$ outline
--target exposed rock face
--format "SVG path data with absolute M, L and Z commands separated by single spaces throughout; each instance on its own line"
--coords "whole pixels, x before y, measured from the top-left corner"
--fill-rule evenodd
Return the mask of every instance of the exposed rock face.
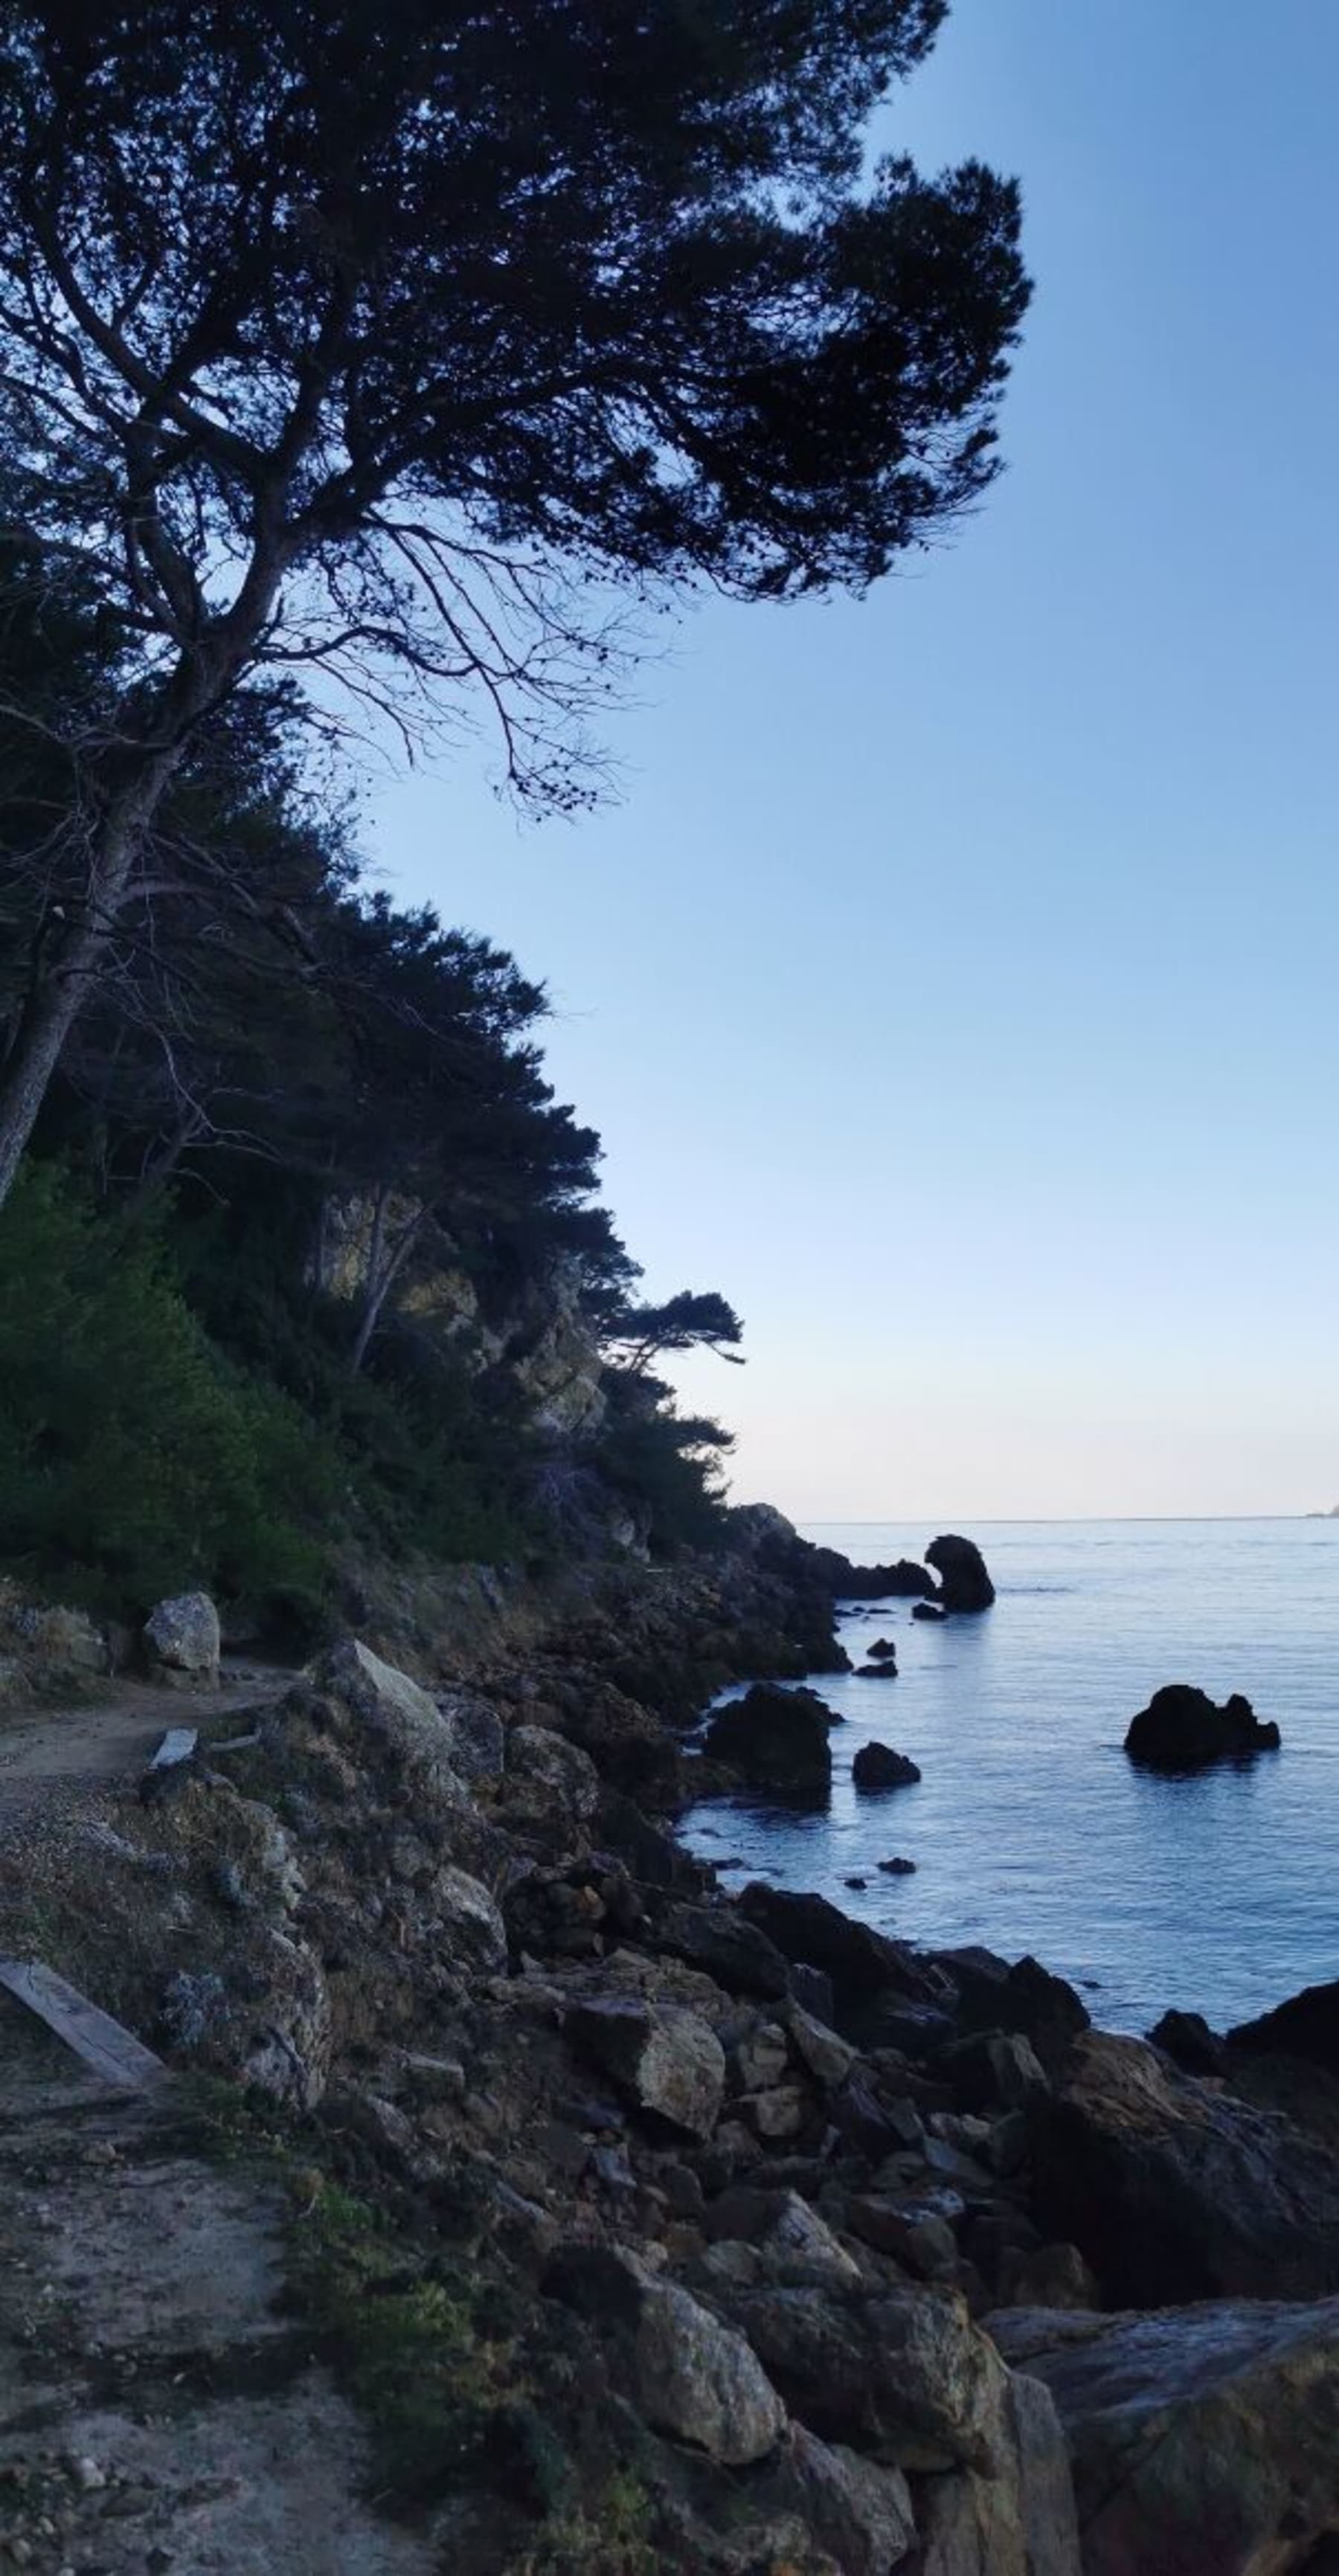
M 956 1535 L 943 1535 L 936 1538 L 926 1550 L 927 1562 L 940 1576 L 938 1604 L 948 1614 L 976 1614 L 990 1608 L 997 1597 L 979 1548 L 969 1539 Z
M 725 2054 L 712 2028 L 693 2011 L 611 1997 L 578 2003 L 568 2014 L 566 2028 L 576 2046 L 609 2073 L 641 2110 L 654 2112 L 677 2127 L 703 2138 L 710 2136 L 719 2114 L 725 2086 Z
M 367 1732 L 373 1744 L 418 1780 L 451 1802 L 462 1802 L 466 1794 L 453 1766 L 454 1730 L 450 1719 L 442 1715 L 429 1693 L 403 1672 L 385 1663 L 358 1639 L 345 1639 L 330 1649 L 316 1664 L 311 1677 L 314 1688 L 340 1702 Z
M 159 1601 L 144 1626 L 143 1639 L 146 1657 L 156 1678 L 177 1689 L 213 1689 L 219 1682 L 220 1628 L 217 1610 L 208 1595 L 197 1591 Z
M 729 1765 L 754 1785 L 785 1790 L 824 1790 L 831 1781 L 831 1757 L 828 1734 L 834 1716 L 814 1692 L 805 1689 L 787 1690 L 772 1684 L 757 1684 L 741 1698 L 726 1704 L 714 1714 L 704 1734 L 704 1749 L 711 1759 Z
M 1090 2027 L 1090 2016 L 1076 1990 L 1028 1955 L 1011 1965 L 986 1951 L 974 1949 L 943 1953 L 943 1961 L 954 1977 L 960 1994 L 959 2021 L 966 2031 L 1022 2033 L 1028 2037 L 1045 2070 L 1050 2074 L 1064 2065 L 1074 2040 Z
M 732 1910 L 681 1903 L 670 1905 L 659 1919 L 658 1936 L 663 1948 L 732 1988 L 774 2001 L 788 1995 L 790 1988 L 789 1966 L 781 1950 L 758 1926 Z
M 1226 2045 L 1200 2014 L 1168 2010 L 1148 2034 L 1151 2043 L 1161 2049 L 1183 2072 L 1203 2076 L 1217 2076 L 1225 2071 Z
M 1331 1981 L 1306 1988 L 1269 2013 L 1234 2028 L 1228 2034 L 1228 2048 L 1247 2057 L 1279 2055 L 1300 2059 L 1339 2077 L 1339 1981 Z
M 852 1777 L 855 1787 L 864 1790 L 884 1790 L 914 1783 L 922 1778 L 919 1766 L 908 1757 L 879 1742 L 869 1742 L 858 1749 L 852 1762 Z
M 1072 2316 L 1022 2312 L 989 2320 L 1007 2357 L 1049 2385 L 1073 2453 L 1085 2576 L 1154 2576 L 1277 2576 L 1312 2565 L 1312 2552 L 1339 2529 L 1339 2300 L 1308 2307 L 1226 2302 L 1140 2315 Z
M 823 2437 L 855 2436 L 881 2459 L 908 2470 L 939 2471 L 965 2466 L 990 2473 L 1006 2384 L 1004 2369 L 993 2346 L 970 2322 L 964 2302 L 952 2293 L 928 2288 L 841 2299 L 811 2287 L 745 2291 L 731 2305 L 732 2312 L 799 2419 Z
M 1088 2576 L 1087 2562 L 1081 2559 L 1078 2519 L 1066 2442 L 1050 2393 L 1041 2381 L 1015 2370 L 1008 2386 L 1006 2429 L 998 2443 L 993 2475 L 917 2481 L 917 2504 L 923 2553 L 919 2561 L 920 2576 L 1081 2576 Z M 1152 2576 L 1152 2562 L 1139 2576 Z
M 1069 2069 L 1049 2103 L 1035 2114 L 1035 2204 L 1049 2232 L 1078 2244 L 1112 2298 L 1128 2305 L 1220 2296 L 1318 2298 L 1339 2289 L 1339 2173 L 1322 2144 L 1281 2117 L 1174 2071 L 1159 2053 L 1137 2041 L 1089 2031 L 1074 2044 Z
M 1140 1766 L 1170 1772 L 1186 1772 L 1280 1747 L 1281 1737 L 1276 1723 L 1258 1721 L 1248 1699 L 1235 1693 L 1220 1707 L 1203 1691 L 1185 1684 L 1170 1684 L 1156 1691 L 1148 1706 L 1131 1721 L 1125 1740 L 1125 1750 Z

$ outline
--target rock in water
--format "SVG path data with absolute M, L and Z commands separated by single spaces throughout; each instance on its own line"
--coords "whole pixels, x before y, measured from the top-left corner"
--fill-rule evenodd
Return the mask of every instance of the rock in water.
M 926 1561 L 940 1576 L 939 1605 L 945 1612 L 973 1614 L 984 1611 L 994 1604 L 996 1593 L 980 1551 L 974 1542 L 959 1535 L 944 1535 L 936 1538 L 926 1550 Z
M 1257 1721 L 1249 1700 L 1235 1693 L 1220 1707 L 1202 1690 L 1183 1684 L 1171 1684 L 1156 1691 L 1148 1706 L 1131 1721 L 1124 1748 L 1134 1761 L 1146 1767 L 1172 1772 L 1189 1772 L 1219 1762 L 1279 1748 L 1281 1740 L 1277 1724 Z
M 864 1790 L 881 1790 L 914 1783 L 923 1777 L 919 1768 L 910 1758 L 877 1741 L 860 1746 L 853 1758 L 852 1777 L 855 1787 Z
M 920 1600 L 915 1605 L 911 1614 L 914 1621 L 938 1624 L 944 1621 L 946 1614 L 943 1608 L 936 1603 L 926 1600 Z
M 1085 2576 L 1132 2576 L 1132 2571 L 1175 2570 L 1175 2576 L 1247 2576 L 1332 2563 L 1313 2555 L 1339 2524 L 1335 2428 L 1339 2421 L 1339 2300 L 1292 2307 L 1246 2302 L 1099 2316 L 1029 2311 L 991 2317 L 988 2327 L 1009 2361 L 1046 2382 L 1056 2403 L 1073 2458 Z
M 213 1601 L 204 1593 L 197 1591 L 159 1601 L 144 1626 L 143 1637 L 146 1655 L 155 1677 L 178 1689 L 210 1689 L 218 1686 L 221 1630 Z
M 782 1789 L 827 1789 L 832 1774 L 828 1734 L 836 1715 L 809 1689 L 785 1689 L 770 1683 L 757 1683 L 741 1698 L 724 1704 L 712 1717 L 703 1740 L 707 1755 L 737 1770 L 754 1785 Z

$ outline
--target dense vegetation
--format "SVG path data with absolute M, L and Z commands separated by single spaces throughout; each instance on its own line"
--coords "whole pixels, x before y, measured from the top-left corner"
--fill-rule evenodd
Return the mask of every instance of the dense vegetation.
M 592 731 L 628 651 L 627 620 L 703 584 L 754 602 L 866 586 L 975 500 L 995 475 L 995 409 L 1026 301 L 1016 189 L 974 161 L 927 179 L 904 156 L 869 164 L 869 114 L 933 45 L 944 0 L 709 0 L 612 12 L 601 0 L 513 0 L 484 12 L 423 0 L 386 12 L 361 0 L 0 0 L 0 1433 L 0 1561 L 83 1580 L 123 1607 L 188 1578 L 313 1614 L 343 1565 L 372 1549 L 492 1557 L 645 1538 L 662 1548 L 712 1537 L 717 1426 L 676 1417 L 653 1362 L 697 1343 L 734 1357 L 740 1322 L 715 1291 L 636 1306 L 633 1267 L 595 1193 L 598 1138 L 552 1097 L 536 1042 L 544 992 L 492 944 L 366 890 L 338 783 L 350 733 L 440 737 L 483 713 L 519 798 L 568 811 L 600 780 Z

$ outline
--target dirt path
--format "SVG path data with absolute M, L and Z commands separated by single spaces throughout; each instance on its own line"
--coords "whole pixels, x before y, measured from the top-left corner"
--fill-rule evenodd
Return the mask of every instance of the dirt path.
M 279 2308 L 286 2206 L 265 2184 L 183 2153 L 173 2086 L 144 2099 L 106 2091 L 17 2007 L 5 2000 L 0 2018 L 0 2555 L 40 2576 L 96 2569 L 99 2576 L 278 2576 L 429 2576 L 437 2560 L 418 2536 L 379 2520 L 361 2499 L 366 2455 L 361 2427 Z
M 169 1727 L 210 1725 L 221 1716 L 273 1702 L 292 1681 L 293 1672 L 270 1665 L 224 1665 L 221 1689 L 206 1695 L 180 1694 L 139 1682 L 107 1683 L 105 1695 L 92 1702 L 34 1706 L 27 1710 L 5 1710 L 0 1718 L 0 1808 L 13 1791 L 39 1783 L 107 1782 L 135 1775 L 145 1767 Z

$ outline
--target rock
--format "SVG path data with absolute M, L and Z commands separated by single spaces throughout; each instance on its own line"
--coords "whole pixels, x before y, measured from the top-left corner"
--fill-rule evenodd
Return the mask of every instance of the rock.
M 927 2288 L 886 2291 L 875 2296 L 841 2298 L 807 2287 L 745 2291 L 731 2301 L 731 2310 L 795 2414 L 822 2437 L 853 2440 L 903 2469 L 933 2471 L 964 2465 L 989 2470 L 1004 2399 L 1006 2375 L 993 2346 L 972 2324 L 957 2293 Z
M 928 2280 L 953 2278 L 960 2252 L 952 2227 L 934 2208 L 912 2198 L 897 2201 L 879 2192 L 854 2195 L 849 2204 L 848 2220 L 850 2231 L 877 2251 L 891 2256 L 918 2277 Z
M 1009 2379 L 1003 2423 L 991 2475 L 968 2474 L 917 2481 L 916 2507 L 922 2549 L 917 2559 L 918 2576 L 1081 2576 L 1080 2536 L 1069 2457 L 1053 2400 L 1041 2381 L 1015 2371 Z M 1125 2576 L 1155 2576 L 1155 2562 L 1128 2568 Z
M 919 1998 L 928 1993 L 925 1973 L 905 1945 L 898 1944 L 867 1925 L 854 1921 L 818 1893 L 777 1890 L 761 1882 L 751 1882 L 737 1899 L 742 1912 L 766 1933 L 788 1959 L 817 1967 L 830 1976 L 840 2000 L 871 2000 L 889 1991 Z
M 375 1749 L 386 1753 L 404 1769 L 419 1790 L 448 1806 L 465 1803 L 467 1794 L 452 1765 L 453 1729 L 429 1694 L 408 1676 L 383 1661 L 357 1639 L 348 1638 L 334 1645 L 314 1666 L 309 1679 L 315 1690 L 340 1702 Z
M 781 2286 L 812 2286 L 846 2290 L 860 2287 L 861 2269 L 823 2220 L 796 2191 L 766 2195 L 775 2211 L 758 2245 L 765 2277 Z
M 758 2136 L 769 2143 L 797 2137 L 805 2125 L 809 2107 L 806 2096 L 799 2086 L 787 2085 L 773 2088 L 746 2098 L 738 2107 L 747 2114 Z
M 460 1777 L 471 1783 L 493 1783 L 501 1778 L 505 1765 L 506 1738 L 502 1719 L 488 1702 L 474 1693 L 457 1691 L 439 1695 L 436 1704 L 450 1731 L 449 1758 Z
M 1339 2170 L 1321 2142 L 1279 2115 L 1183 2075 L 1144 2042 L 1088 2031 L 1074 2045 L 1069 2069 L 1050 2101 L 1033 2112 L 1033 2210 L 1049 2235 L 1077 2243 L 1113 2301 L 1131 2306 L 1218 2297 L 1317 2298 L 1339 2289 Z
M 797 2005 L 822 2024 L 831 2025 L 835 2010 L 835 1995 L 832 1979 L 826 1972 L 809 1963 L 792 1961 L 790 1965 L 790 1993 Z
M 985 1952 L 964 1951 L 939 1954 L 959 1984 L 961 2025 L 969 2032 L 1022 2032 L 1029 2040 L 1047 2074 L 1063 2067 L 1074 2041 L 1091 2026 L 1089 2012 L 1074 1988 L 1027 1956 L 1010 1966 Z
M 506 1927 L 500 1909 L 485 1886 L 462 1870 L 448 1864 L 435 1872 L 430 1893 L 431 1905 L 440 1922 L 440 1941 L 447 1957 L 475 1972 L 500 1973 L 506 1969 L 508 1954 Z
M 857 1677 L 884 1679 L 894 1679 L 899 1677 L 895 1663 L 880 1661 L 870 1661 L 856 1667 Z
M 868 1879 L 862 1875 L 853 1874 L 846 1877 L 843 1883 L 850 1890 L 857 1892 L 865 1891 L 868 1886 Z
M 916 2538 L 913 2507 L 906 2479 L 899 2470 L 883 2467 L 842 2446 L 822 2443 L 802 2425 L 792 2424 L 779 2461 L 750 2491 L 751 2506 L 759 2516 L 788 2518 L 784 2539 L 771 2534 L 761 2548 L 750 2547 L 749 2565 L 784 2568 L 795 2563 L 801 2543 L 818 2543 L 828 2567 L 841 2571 L 841 2576 L 890 2576 L 908 2559 Z
M 873 1643 L 867 1651 L 871 1661 L 892 1661 L 896 1659 L 897 1648 L 895 1642 L 881 1637 Z
M 1280 2055 L 1301 2059 L 1339 2077 L 1339 1980 L 1307 1987 L 1269 2013 L 1233 2028 L 1227 2035 L 1227 2048 L 1244 2056 Z M 1219 2042 L 1220 2068 L 1223 2047 Z
M 835 1718 L 815 1692 L 805 1689 L 785 1689 L 773 1683 L 757 1683 L 741 1698 L 726 1703 L 711 1718 L 702 1741 L 708 1757 L 732 1767 L 754 1785 L 785 1790 L 827 1789 L 832 1774 L 828 1731 Z
M 523 1724 L 512 1729 L 507 1739 L 503 1799 L 508 1820 L 526 1827 L 549 1827 L 560 1833 L 588 1824 L 600 1805 L 601 1789 L 598 1771 L 588 1754 L 552 1729 Z
M 622 2249 L 580 2245 L 560 2250 L 545 2278 L 544 2289 L 615 2333 L 628 2356 L 630 2396 L 649 2424 L 699 2449 L 723 2467 L 746 2467 L 774 2450 L 785 2432 L 785 2410 L 744 2336 L 718 2320 L 682 2287 L 657 2280 L 637 2259 Z
M 159 1601 L 145 1623 L 142 1634 L 146 1657 L 155 1677 L 178 1689 L 211 1689 L 218 1686 L 220 1654 L 220 1628 L 216 1607 L 206 1594 L 197 1591 Z
M 1049 2092 L 1048 2077 L 1029 2039 L 1021 2032 L 991 2031 L 973 2035 L 944 2049 L 937 2060 L 936 2071 L 952 2087 L 956 2108 L 972 2113 L 1000 2106 L 1007 2110 L 1023 2109 Z
M 937 1537 L 926 1550 L 926 1561 L 940 1576 L 938 1604 L 945 1613 L 979 1614 L 994 1604 L 996 1594 L 979 1548 L 970 1540 L 955 1534 Z
M 568 2010 L 564 2028 L 574 2044 L 613 2078 L 640 2110 L 653 2112 L 682 2130 L 704 2139 L 712 2135 L 720 2110 L 725 2087 L 726 2057 L 716 2034 L 698 2014 L 677 2006 L 652 2006 L 632 1999 L 604 1998 L 577 2003 Z
M 774 2023 L 754 2020 L 726 2050 L 731 2075 L 744 2093 L 754 2093 L 778 2084 L 786 2073 L 789 2063 L 789 2049 L 785 2031 Z
M 914 1620 L 925 1623 L 943 1623 L 947 1615 L 944 1609 L 936 1603 L 926 1600 L 917 1602 L 913 1608 L 911 1615 Z
M 881 1790 L 911 1784 L 920 1780 L 922 1776 L 919 1766 L 908 1757 L 878 1742 L 869 1742 L 858 1749 L 852 1762 L 852 1781 L 857 1788 L 865 1790 Z
M 1235 1693 L 1220 1707 L 1203 1691 L 1185 1684 L 1172 1684 L 1157 1690 L 1148 1706 L 1134 1717 L 1125 1736 L 1125 1751 L 1140 1766 L 1170 1772 L 1186 1772 L 1280 1747 L 1281 1739 L 1277 1724 L 1258 1722 L 1247 1698 Z
M 701 1906 L 674 1904 L 660 1917 L 656 1937 L 662 1949 L 700 1969 L 732 1991 L 756 1995 L 770 2001 L 783 1999 L 789 1991 L 790 1975 L 787 1959 L 766 1933 L 731 1905 Z
M 1002 2306 L 1081 2312 L 1101 2307 L 1100 2285 L 1077 2247 L 1071 2244 L 1052 2244 L 1033 2249 L 1014 2247 L 1003 2250 L 998 2267 L 999 2299 Z
M 5 1676 L 0 1686 L 0 1700 L 26 1700 L 36 1690 L 42 1694 L 67 1688 L 81 1689 L 91 1677 L 104 1677 L 113 1668 L 109 1637 L 84 1611 L 60 1605 L 41 1606 L 9 1600 L 7 1586 L 0 1586 L 0 1631 L 14 1654 L 4 1657 Z
M 804 2010 L 798 2002 L 792 2001 L 784 2015 L 784 2023 L 797 2054 L 815 2081 L 825 2090 L 835 2090 L 847 2079 L 856 2061 L 857 2051 L 819 2019 Z
M 1226 2302 L 1138 2315 L 1079 2316 L 1021 2312 L 990 2320 L 1007 2355 L 1047 2383 L 1058 2408 L 1073 2458 L 1085 2576 L 1128 2576 L 1135 2570 L 1179 2576 L 1272 2576 L 1322 2563 L 1312 2553 L 1339 2529 L 1339 2300 L 1314 2306 Z
M 893 1856 L 879 1862 L 877 1866 L 881 1873 L 896 1876 L 915 1874 L 917 1864 L 909 1858 L 902 1856 Z
M 1183 2072 L 1204 2076 L 1216 2076 L 1225 2072 L 1227 2053 L 1225 2043 L 1210 2027 L 1204 2017 L 1196 2013 L 1168 2010 L 1148 2035 L 1151 2044 L 1161 2049 Z

